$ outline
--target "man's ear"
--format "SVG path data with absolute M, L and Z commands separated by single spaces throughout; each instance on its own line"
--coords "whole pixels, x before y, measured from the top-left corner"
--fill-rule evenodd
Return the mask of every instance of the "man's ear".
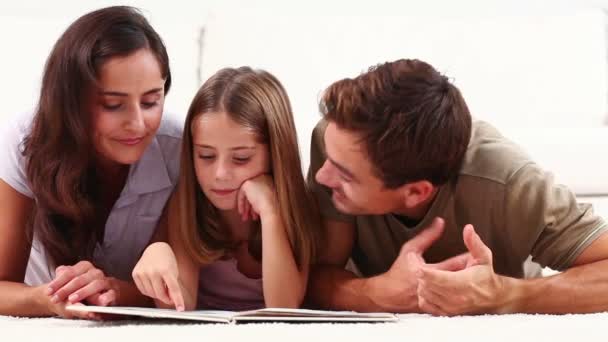
M 414 208 L 427 201 L 432 197 L 435 191 L 436 187 L 430 182 L 425 180 L 404 184 L 402 187 L 403 195 L 403 199 L 406 207 L 410 208 Z

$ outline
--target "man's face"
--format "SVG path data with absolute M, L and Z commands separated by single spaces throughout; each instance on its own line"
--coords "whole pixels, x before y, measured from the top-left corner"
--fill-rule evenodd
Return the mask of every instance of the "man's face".
M 385 188 L 381 180 L 374 174 L 372 165 L 366 151 L 357 134 L 340 128 L 335 123 L 330 122 L 326 129 L 324 137 L 327 159 L 317 173 L 315 177 L 318 183 L 326 186 L 332 190 L 332 201 L 338 210 L 345 213 L 355 215 L 381 215 L 396 211 L 403 203 L 398 189 L 393 190 Z

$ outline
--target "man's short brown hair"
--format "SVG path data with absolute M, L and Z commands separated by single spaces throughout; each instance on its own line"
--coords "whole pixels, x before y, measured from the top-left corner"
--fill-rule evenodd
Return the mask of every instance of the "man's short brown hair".
M 368 71 L 353 79 L 343 79 L 332 84 L 324 93 L 321 103 L 321 110 L 327 120 L 359 135 L 378 176 L 388 188 L 396 188 L 404 184 L 426 179 L 435 185 L 441 185 L 456 176 L 470 140 L 472 121 L 468 108 L 459 90 L 444 76 L 427 63 L 417 60 L 403 59 L 371 67 Z

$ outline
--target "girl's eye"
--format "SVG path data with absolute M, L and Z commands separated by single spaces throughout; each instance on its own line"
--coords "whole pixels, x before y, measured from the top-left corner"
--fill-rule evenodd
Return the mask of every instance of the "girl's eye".
M 213 159 L 215 157 L 212 155 L 199 155 L 199 157 L 200 159 L 209 160 Z
M 243 164 L 247 163 L 250 159 L 250 157 L 233 157 L 234 162 L 238 164 Z

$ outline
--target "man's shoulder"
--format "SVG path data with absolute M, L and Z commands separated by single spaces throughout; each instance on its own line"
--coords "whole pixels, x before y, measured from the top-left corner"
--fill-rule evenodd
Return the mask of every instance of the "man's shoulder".
M 528 154 L 518 145 L 504 136 L 494 127 L 488 123 L 483 121 L 474 121 L 472 131 L 471 139 L 459 173 L 460 178 L 464 177 L 483 182 L 492 182 L 500 184 L 507 184 L 512 178 L 517 173 L 526 166 L 534 163 Z

